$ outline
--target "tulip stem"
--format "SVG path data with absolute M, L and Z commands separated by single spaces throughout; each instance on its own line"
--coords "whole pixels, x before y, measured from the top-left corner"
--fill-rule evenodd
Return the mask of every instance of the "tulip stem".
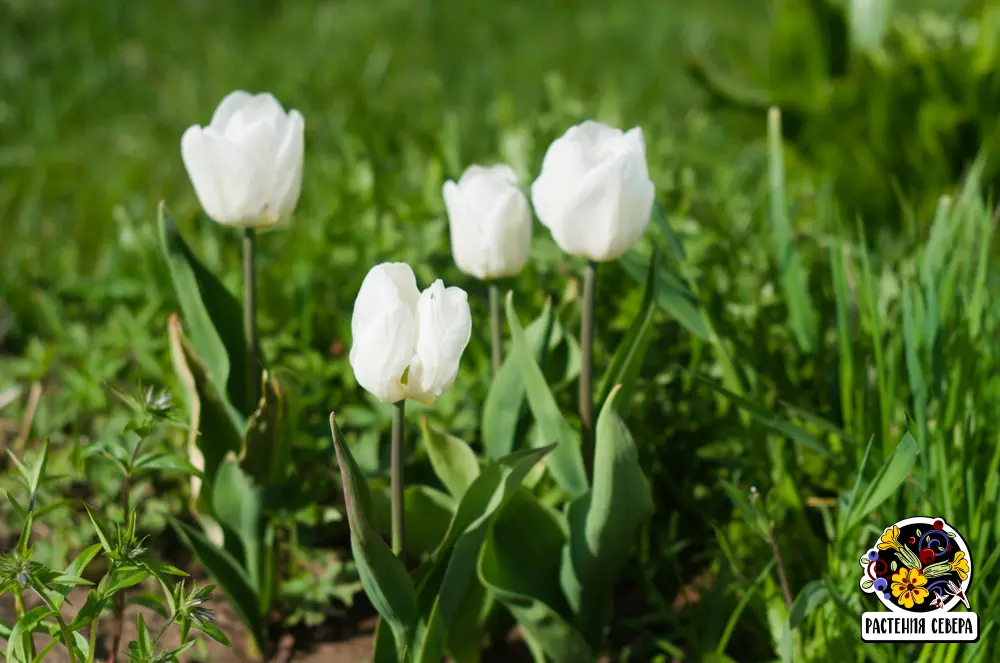
M 259 379 L 256 369 L 257 355 L 257 330 L 256 317 L 257 307 L 255 262 L 256 244 L 256 234 L 254 228 L 246 228 L 244 232 L 243 247 L 243 322 L 245 338 L 245 385 L 247 401 L 248 415 L 257 408 Z
M 392 550 L 398 557 L 402 557 L 404 549 L 405 531 L 403 461 L 405 429 L 404 427 L 405 399 L 396 403 L 394 407 L 392 427 L 390 479 L 391 499 L 391 528 Z
M 597 273 L 597 263 L 589 260 L 584 271 L 583 296 L 583 307 L 581 325 L 581 362 L 579 386 L 579 409 L 585 468 L 588 477 L 592 477 L 595 440 L 594 424 L 593 380 L 594 305 L 595 301 Z
M 492 346 L 492 373 L 495 378 L 500 370 L 503 358 L 503 345 L 501 316 L 500 291 L 497 283 L 494 281 L 489 283 L 489 300 L 491 324 Z

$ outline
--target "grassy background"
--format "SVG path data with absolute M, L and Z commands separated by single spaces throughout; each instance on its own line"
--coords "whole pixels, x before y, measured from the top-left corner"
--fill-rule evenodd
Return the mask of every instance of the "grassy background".
M 325 416 L 342 411 L 365 469 L 378 472 L 388 414 L 356 388 L 346 358 L 351 303 L 368 266 L 389 259 L 413 263 L 422 284 L 437 276 L 470 290 L 477 319 L 485 317 L 481 286 L 458 273 L 450 261 L 440 185 L 470 163 L 507 159 L 529 183 L 550 140 L 586 117 L 643 129 L 657 196 L 688 253 L 667 268 L 690 279 L 717 336 L 702 341 L 662 312 L 629 422 L 654 486 L 658 511 L 636 554 L 612 637 L 624 661 L 658 656 L 759 662 L 795 654 L 808 660 L 962 660 L 992 660 L 994 636 L 988 630 L 979 648 L 870 648 L 857 642 L 857 561 L 877 526 L 921 511 L 942 514 L 962 532 L 978 554 L 974 605 L 985 629 L 996 619 L 997 473 L 997 347 L 989 161 L 967 183 L 963 176 L 981 145 L 996 135 L 997 77 L 964 73 L 990 48 L 932 36 L 961 28 L 957 16 L 968 9 L 984 31 L 1000 16 L 993 2 L 912 2 L 897 16 L 890 49 L 897 67 L 852 66 L 831 104 L 807 111 L 785 156 L 787 205 L 805 290 L 788 290 L 786 266 L 776 260 L 764 113 L 718 103 L 690 74 L 688 55 L 701 54 L 739 85 L 770 90 L 772 100 L 790 99 L 785 126 L 795 131 L 794 107 L 823 88 L 825 61 L 810 36 L 817 27 L 804 2 L 667 1 L 510 3 L 425 1 L 95 3 L 5 0 L 0 8 L 0 389 L 44 385 L 32 437 L 51 436 L 69 480 L 51 490 L 106 501 L 118 488 L 112 471 L 82 460 L 87 443 L 119 432 L 123 416 L 104 383 L 173 385 L 163 332 L 173 297 L 155 239 L 155 205 L 164 199 L 198 254 L 236 290 L 239 240 L 202 217 L 180 160 L 179 137 L 189 124 L 206 123 L 219 99 L 232 89 L 268 90 L 306 116 L 306 174 L 294 227 L 261 239 L 261 329 L 269 357 L 294 395 L 304 502 L 331 500 L 333 480 L 316 460 L 329 454 Z M 457 384 L 429 414 L 455 434 L 478 440 L 479 408 L 488 385 L 488 331 L 477 327 Z M 565 275 L 574 269 L 537 225 L 534 261 L 513 286 L 521 315 L 535 315 L 548 295 L 563 301 L 567 328 L 575 329 L 575 300 Z M 642 289 L 616 264 L 601 275 L 598 368 L 606 364 L 639 304 Z M 868 523 L 839 521 L 858 504 L 848 498 L 859 476 L 863 496 L 909 428 L 920 451 L 914 470 Z M 796 422 L 833 453 L 827 458 L 744 416 L 690 373 L 706 374 Z M 758 536 L 749 486 L 758 487 L 794 593 L 813 608 L 791 634 L 767 536 Z M 71 510 L 53 515 L 53 535 L 44 554 L 58 560 L 89 540 Z M 144 524 L 160 533 L 165 513 L 182 511 L 183 484 L 166 482 L 144 502 Z M 333 546 L 321 522 L 303 529 L 304 558 Z M 572 359 L 549 369 L 565 403 L 572 403 Z M 809 349 L 789 321 L 806 308 L 816 316 Z M 15 425 L 24 411 L 22 397 L 0 412 Z M 972 145 L 947 140 L 975 120 Z M 956 202 L 934 217 L 942 193 Z M 649 242 L 666 239 L 655 227 Z

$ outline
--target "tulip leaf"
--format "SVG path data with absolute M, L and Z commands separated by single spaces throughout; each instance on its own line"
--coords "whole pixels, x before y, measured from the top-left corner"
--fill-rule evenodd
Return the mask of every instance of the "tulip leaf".
M 247 403 L 246 374 L 246 345 L 242 322 L 242 307 L 232 293 L 195 256 L 161 201 L 158 212 L 161 247 L 165 256 L 180 308 L 195 352 L 204 361 L 207 372 L 220 394 L 225 395 L 225 402 L 235 408 L 234 415 L 243 420 L 252 413 L 257 403 Z M 240 420 L 238 427 L 241 431 L 245 424 Z M 260 366 L 259 358 L 254 358 L 256 365 Z M 260 379 L 258 370 L 254 379 Z
M 655 301 L 658 307 L 673 318 L 682 326 L 695 336 L 706 341 L 711 340 L 711 332 L 705 320 L 701 303 L 680 278 L 671 273 L 661 265 L 656 270 L 656 296 Z M 621 257 L 618 262 L 633 279 L 641 284 L 646 282 L 650 266 L 651 258 L 645 256 L 639 248 L 633 248 Z
M 517 428 L 523 410 L 524 392 L 523 374 L 520 363 L 516 355 L 511 353 L 506 356 L 499 371 L 492 381 L 483 407 L 482 430 L 484 445 L 488 456 L 495 459 L 504 456 L 514 451 Z M 553 331 L 555 320 L 550 300 L 547 300 L 541 314 L 528 327 L 525 332 L 533 351 L 536 362 L 540 362 L 545 346 Z
M 186 524 L 171 518 L 171 525 L 185 544 L 194 554 L 225 594 L 234 611 L 247 628 L 259 651 L 266 651 L 267 636 L 262 617 L 262 611 L 259 598 L 246 572 L 230 554 L 207 539 L 205 535 Z
M 547 462 L 547 466 L 560 487 L 572 497 L 577 497 L 587 492 L 587 481 L 580 446 L 579 437 L 563 416 L 540 368 L 532 356 L 525 334 L 513 306 L 513 292 L 508 292 L 506 303 L 507 318 L 512 338 L 512 354 L 516 356 L 521 368 L 529 407 L 546 442 L 558 444 Z
M 391 628 L 387 627 L 387 621 L 380 617 L 377 622 L 373 640 L 374 644 L 372 658 L 372 663 L 400 663 L 402 659 L 397 653 L 396 645 Z
M 248 576 L 255 591 L 260 595 L 263 591 L 263 553 L 264 543 L 261 536 L 261 520 L 263 509 L 263 490 L 242 468 L 231 452 L 220 465 L 218 469 L 212 492 L 212 508 L 215 518 L 228 534 L 235 535 L 239 541 Z M 232 550 L 227 544 L 227 549 Z
M 335 416 L 331 412 L 330 423 L 337 461 L 340 470 L 345 504 L 351 535 L 351 548 L 362 584 L 374 608 L 389 625 L 395 639 L 396 650 L 402 657 L 407 655 L 412 633 L 418 618 L 416 591 L 403 563 L 396 557 L 371 525 L 372 501 L 362 474 L 345 443 L 335 420 Z
M 627 559 L 635 535 L 654 510 L 653 500 L 631 435 L 618 413 L 615 402 L 621 391 L 615 388 L 599 414 L 596 430 L 593 486 L 587 494 L 572 503 L 569 512 L 568 564 L 562 567 L 563 589 L 574 612 L 579 615 L 581 632 L 595 636 L 603 632 L 602 610 L 610 604 L 609 596 L 619 571 Z
M 446 533 L 457 506 L 456 502 L 450 495 L 426 485 L 414 484 L 406 487 L 404 491 L 404 501 L 405 521 L 407 525 L 405 547 L 407 554 L 419 559 L 436 550 Z M 371 494 L 373 507 L 371 524 L 385 536 L 390 536 L 391 510 L 389 486 L 384 484 Z
M 533 466 L 554 449 L 554 444 L 544 448 L 519 451 L 490 463 L 469 487 L 460 503 L 445 539 L 433 556 L 418 595 L 420 606 L 429 606 L 423 613 L 414 637 L 413 660 L 417 663 L 439 663 L 444 653 L 448 636 L 459 613 L 469 608 L 462 603 L 470 582 L 474 579 L 477 560 L 484 540 L 495 515 L 512 496 Z
M 189 412 L 188 453 L 193 465 L 201 470 L 207 481 L 213 480 L 219 465 L 229 452 L 239 452 L 242 446 L 242 437 L 238 423 L 232 415 L 231 410 L 220 397 L 211 380 L 206 366 L 185 337 L 178 317 L 172 314 L 168 323 L 169 344 L 174 365 L 183 387 Z M 200 479 L 194 480 L 199 486 Z
M 566 536 L 557 516 L 537 501 L 527 490 L 518 492 L 499 514 L 488 533 L 478 560 L 478 573 L 482 582 L 513 615 L 529 639 L 539 646 L 552 663 L 571 663 L 594 660 L 594 655 L 582 635 L 572 624 L 572 614 L 559 585 L 559 576 Z
M 492 595 L 475 576 L 467 582 L 465 592 L 460 600 L 461 609 L 453 621 L 447 639 L 446 651 L 453 663 L 479 663 L 482 650 L 482 643 L 487 631 L 488 621 L 495 605 Z
M 455 499 L 459 501 L 468 487 L 479 474 L 479 464 L 475 454 L 465 441 L 446 433 L 437 432 L 430 426 L 427 417 L 423 417 L 421 422 L 423 434 L 431 464 L 437 476 Z
M 599 405 L 606 402 L 613 388 L 617 385 L 621 385 L 621 391 L 617 399 L 619 411 L 623 412 L 627 407 L 650 342 L 653 337 L 656 289 L 656 271 L 658 263 L 658 254 L 654 251 L 647 272 L 645 289 L 639 313 L 633 320 L 612 358 L 611 363 L 602 381 L 597 402 Z
M 251 476 L 256 483 L 263 485 L 276 483 L 284 466 L 283 448 L 284 400 L 279 384 L 267 371 L 262 371 L 261 399 L 247 422 L 239 458 L 241 467 Z

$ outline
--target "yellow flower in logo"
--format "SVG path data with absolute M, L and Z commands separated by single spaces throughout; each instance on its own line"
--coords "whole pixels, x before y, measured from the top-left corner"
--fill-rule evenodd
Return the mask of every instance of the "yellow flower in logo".
M 881 537 L 877 545 L 878 549 L 883 550 L 894 549 L 898 550 L 902 547 L 898 540 L 900 533 L 900 528 L 894 525 L 889 529 L 887 529 Z
M 961 580 L 965 581 L 969 574 L 969 568 L 968 561 L 965 557 L 965 553 L 959 550 L 950 564 L 951 569 L 956 572 Z
M 928 590 L 924 587 L 928 581 L 920 570 L 904 567 L 892 576 L 892 594 L 897 598 L 897 602 L 906 609 L 912 609 L 915 604 L 921 604 L 929 594 Z

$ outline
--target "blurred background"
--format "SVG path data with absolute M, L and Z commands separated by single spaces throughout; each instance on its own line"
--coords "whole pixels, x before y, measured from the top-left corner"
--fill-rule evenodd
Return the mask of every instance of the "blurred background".
M 922 485 L 926 493 L 954 491 L 960 530 L 975 528 L 988 555 L 998 536 L 974 501 L 985 496 L 994 430 L 981 420 L 1000 394 L 992 375 L 995 340 L 992 197 L 998 169 L 988 153 L 1000 142 L 1000 2 L 993 0 L 682 0 L 491 2 L 483 0 L 79 2 L 72 0 L 0 0 L 0 443 L 32 446 L 49 435 L 67 480 L 49 490 L 115 510 L 116 473 L 83 459 L 85 446 L 118 433 L 126 416 L 106 385 L 153 384 L 178 392 L 166 347 L 166 317 L 176 307 L 156 232 L 156 205 L 163 199 L 201 260 L 238 291 L 240 238 L 203 217 L 180 160 L 180 136 L 190 124 L 207 124 L 218 101 L 233 89 L 270 92 L 306 117 L 304 190 L 293 227 L 259 240 L 261 333 L 265 352 L 292 396 L 303 507 L 287 516 L 301 528 L 296 544 L 297 578 L 282 596 L 290 626 L 329 633 L 366 610 L 342 546 L 345 527 L 339 516 L 326 417 L 336 407 L 365 471 L 384 472 L 389 412 L 357 389 L 347 361 L 352 301 L 369 266 L 388 259 L 413 263 L 421 284 L 439 276 L 470 291 L 479 320 L 486 316 L 482 286 L 457 272 L 450 258 L 441 186 L 471 163 L 510 162 L 529 186 L 550 141 L 584 118 L 643 129 L 657 197 L 686 252 L 666 273 L 684 279 L 713 323 L 707 328 L 680 318 L 669 301 L 662 308 L 629 422 L 652 482 L 658 510 L 636 553 L 612 633 L 620 661 L 768 661 L 784 657 L 784 607 L 774 578 L 759 579 L 771 547 L 747 528 L 738 498 L 754 484 L 765 494 L 795 592 L 822 575 L 844 591 L 844 605 L 857 609 L 854 549 L 828 524 L 829 508 L 859 475 L 873 474 L 912 419 L 914 391 L 902 336 L 902 289 L 933 247 L 938 263 L 964 262 L 949 278 L 955 306 L 941 310 L 938 338 L 915 355 L 940 377 L 925 396 L 931 412 L 950 422 L 971 421 L 957 486 Z M 806 345 L 791 327 L 783 261 L 774 260 L 766 121 L 769 106 L 782 108 L 787 206 L 817 328 Z M 575 270 L 537 224 L 533 262 L 512 286 L 522 315 L 536 316 L 547 296 L 554 296 L 568 329 L 576 329 Z M 488 330 L 476 329 L 457 385 L 426 414 L 451 433 L 477 441 L 480 409 L 489 381 Z M 832 441 L 838 462 L 807 454 L 691 377 L 692 371 L 720 381 L 763 407 L 781 411 L 818 437 L 877 439 L 873 466 L 864 467 L 854 447 Z M 612 264 L 601 274 L 598 367 L 605 363 L 640 305 L 643 275 Z M 852 623 L 826 631 L 817 624 L 842 613 L 830 600 L 803 622 L 804 658 L 821 661 L 848 647 L 856 661 L 868 656 Z M 185 513 L 186 483 L 159 484 L 143 503 L 143 527 L 170 547 L 164 515 Z M 79 511 L 60 510 L 42 552 L 53 564 L 90 542 Z M 563 403 L 572 403 L 578 364 L 569 340 L 544 368 Z M 959 203 L 939 241 L 932 247 L 932 228 L 943 194 Z M 981 626 L 998 573 L 989 566 L 982 575 Z M 953 376 L 932 358 L 944 352 L 964 368 Z M 973 400 L 934 409 L 955 388 Z M 928 503 L 914 491 L 890 515 Z M 991 660 L 992 634 L 969 657 Z M 929 444 L 949 439 L 944 424 L 928 431 Z M 4 511 L 3 536 L 19 525 Z M 20 428 L 30 410 L 30 434 L 24 440 Z M 848 550 L 839 569 L 833 551 Z M 841 252 L 852 261 L 837 271 Z

